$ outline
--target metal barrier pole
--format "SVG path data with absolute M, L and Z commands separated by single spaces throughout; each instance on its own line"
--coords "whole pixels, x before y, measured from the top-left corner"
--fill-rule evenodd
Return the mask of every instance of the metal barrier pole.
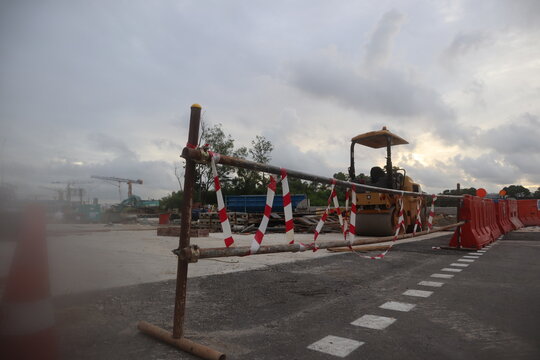
M 224 353 L 215 350 L 208 347 L 183 338 L 183 329 L 185 314 L 187 276 L 189 261 L 179 255 L 178 260 L 173 330 L 172 335 L 170 332 L 148 323 L 144 321 L 140 321 L 137 326 L 140 331 L 159 340 L 166 342 L 180 349 L 205 359 L 214 360 L 225 360 L 226 356 Z M 179 248 L 189 248 L 190 244 L 190 233 L 193 191 L 194 187 L 196 174 L 195 167 L 196 163 L 192 160 L 186 159 L 181 225 L 179 240 Z M 197 104 L 191 105 L 191 112 L 188 139 L 188 146 L 195 147 L 198 142 L 200 122 L 201 106 Z
M 289 177 L 294 178 L 327 184 L 334 182 L 336 186 L 347 188 L 354 186 L 358 189 L 362 189 L 368 191 L 400 195 L 419 196 L 431 196 L 431 194 L 382 188 L 369 185 L 350 182 L 316 175 L 302 172 L 290 169 L 285 169 Z M 218 162 L 220 164 L 262 172 L 278 175 L 281 175 L 281 168 L 276 166 L 258 163 L 243 159 L 222 155 L 220 155 Z M 196 149 L 187 147 L 183 149 L 181 156 L 185 159 L 190 159 L 196 162 L 207 164 L 210 160 L 210 155 L 202 149 Z M 459 199 L 463 197 L 462 195 L 437 195 L 437 197 L 444 198 L 450 198 Z
M 285 243 L 276 245 L 262 245 L 255 254 L 251 254 L 251 246 L 212 248 L 200 248 L 195 245 L 189 247 L 173 250 L 175 254 L 189 262 L 196 262 L 200 259 L 237 256 L 259 255 L 266 254 L 288 252 L 299 252 L 313 250 L 307 245 L 303 245 L 298 243 L 292 244 Z M 396 238 L 393 236 L 363 239 L 358 239 L 352 242 L 351 246 L 380 243 L 392 241 Z M 347 247 L 350 243 L 344 240 L 329 240 L 327 241 L 321 241 L 316 244 L 318 249 L 324 249 L 338 247 Z M 428 233 L 435 233 L 463 225 L 466 222 L 460 222 L 436 228 Z M 407 233 L 399 236 L 398 240 L 416 237 L 413 233 Z M 416 236 L 427 234 L 428 231 L 416 232 Z

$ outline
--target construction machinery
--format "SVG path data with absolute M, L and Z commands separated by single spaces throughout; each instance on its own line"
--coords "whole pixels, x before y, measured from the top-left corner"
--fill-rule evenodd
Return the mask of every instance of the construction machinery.
M 351 138 L 349 176 L 351 181 L 363 183 L 378 187 L 414 192 L 421 192 L 421 187 L 410 178 L 404 169 L 393 166 L 391 156 L 391 147 L 409 143 L 405 140 L 391 132 L 384 126 L 382 130 L 368 132 Z M 379 236 L 386 236 L 395 234 L 399 216 L 399 195 L 362 190 L 357 193 L 356 233 L 360 235 Z M 370 177 L 356 179 L 354 159 L 354 148 L 357 143 L 362 145 L 377 149 L 386 147 L 387 153 L 385 170 L 378 166 L 371 168 Z M 405 229 L 401 228 L 400 232 L 413 232 L 418 213 L 420 212 L 421 222 L 425 225 L 426 211 L 426 205 L 422 196 L 403 196 L 403 209 Z
M 97 176 L 94 175 L 90 177 L 93 178 L 98 179 L 110 182 L 117 183 L 116 186 L 118 186 L 120 201 L 122 201 L 121 187 L 121 183 L 127 183 L 128 185 L 128 198 L 132 197 L 133 195 L 132 188 L 132 184 L 143 184 L 143 180 L 139 179 L 134 180 L 132 179 L 119 178 L 115 177 Z

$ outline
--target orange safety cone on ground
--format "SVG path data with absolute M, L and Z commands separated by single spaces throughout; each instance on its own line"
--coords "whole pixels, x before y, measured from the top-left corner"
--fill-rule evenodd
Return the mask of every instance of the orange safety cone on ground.
M 21 230 L 0 306 L 0 359 L 40 359 L 47 360 L 58 358 L 53 309 L 50 293 L 48 263 L 47 248 L 45 234 L 45 215 L 42 208 L 35 206 L 29 206 L 24 213 L 23 226 Z

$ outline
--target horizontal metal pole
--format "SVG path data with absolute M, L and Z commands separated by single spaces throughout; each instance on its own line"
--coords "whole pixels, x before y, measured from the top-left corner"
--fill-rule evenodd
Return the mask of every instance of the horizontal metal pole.
M 431 197 L 431 194 L 414 192 L 383 188 L 341 180 L 315 175 L 289 169 L 285 169 L 290 177 L 321 183 L 330 184 L 335 180 L 336 186 L 347 188 L 354 186 L 358 189 L 362 189 L 367 191 L 392 194 L 401 195 L 416 196 Z M 280 167 L 255 162 L 243 159 L 220 155 L 218 163 L 220 164 L 278 175 L 282 174 Z M 194 149 L 185 147 L 182 152 L 182 158 L 193 160 L 199 163 L 209 163 L 210 159 L 210 155 L 206 152 L 200 149 Z M 449 198 L 460 199 L 464 196 L 458 195 L 436 195 L 440 198 Z
M 225 360 L 226 356 L 224 353 L 217 351 L 206 346 L 192 341 L 185 338 L 174 338 L 172 333 L 165 330 L 159 327 L 144 321 L 140 321 L 137 325 L 138 329 L 145 334 L 167 343 L 180 349 L 204 359 L 211 360 Z
M 200 248 L 195 245 L 181 249 L 174 249 L 173 253 L 190 262 L 196 262 L 200 259 L 239 256 L 256 255 L 287 252 L 299 252 L 311 250 L 309 244 L 303 245 L 297 243 L 295 244 L 285 244 L 261 246 L 256 254 L 252 254 L 249 246 L 236 247 L 206 248 Z M 382 237 L 363 239 L 358 239 L 352 242 L 351 246 L 359 245 L 381 243 L 394 240 L 394 236 L 388 236 Z M 344 240 L 337 240 L 333 241 L 322 241 L 316 243 L 316 248 L 321 249 L 349 246 L 348 242 Z M 462 221 L 457 223 L 435 228 L 428 232 L 433 233 L 445 230 L 466 224 Z M 398 236 L 398 240 L 420 236 L 429 233 L 425 231 L 417 232 L 416 235 L 409 233 Z

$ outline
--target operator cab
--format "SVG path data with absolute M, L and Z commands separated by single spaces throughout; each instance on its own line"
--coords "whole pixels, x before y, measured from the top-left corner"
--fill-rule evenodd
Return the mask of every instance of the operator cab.
M 403 189 L 406 172 L 402 169 L 393 169 L 391 157 L 391 147 L 396 145 L 409 144 L 406 140 L 392 133 L 384 126 L 381 131 L 373 131 L 358 135 L 351 139 L 349 175 L 351 181 L 355 181 L 354 146 L 359 144 L 373 148 L 381 148 L 386 147 L 387 151 L 386 164 L 386 171 L 377 166 L 372 168 L 370 172 L 371 180 L 368 185 L 392 189 Z M 403 174 L 399 172 L 403 170 Z

